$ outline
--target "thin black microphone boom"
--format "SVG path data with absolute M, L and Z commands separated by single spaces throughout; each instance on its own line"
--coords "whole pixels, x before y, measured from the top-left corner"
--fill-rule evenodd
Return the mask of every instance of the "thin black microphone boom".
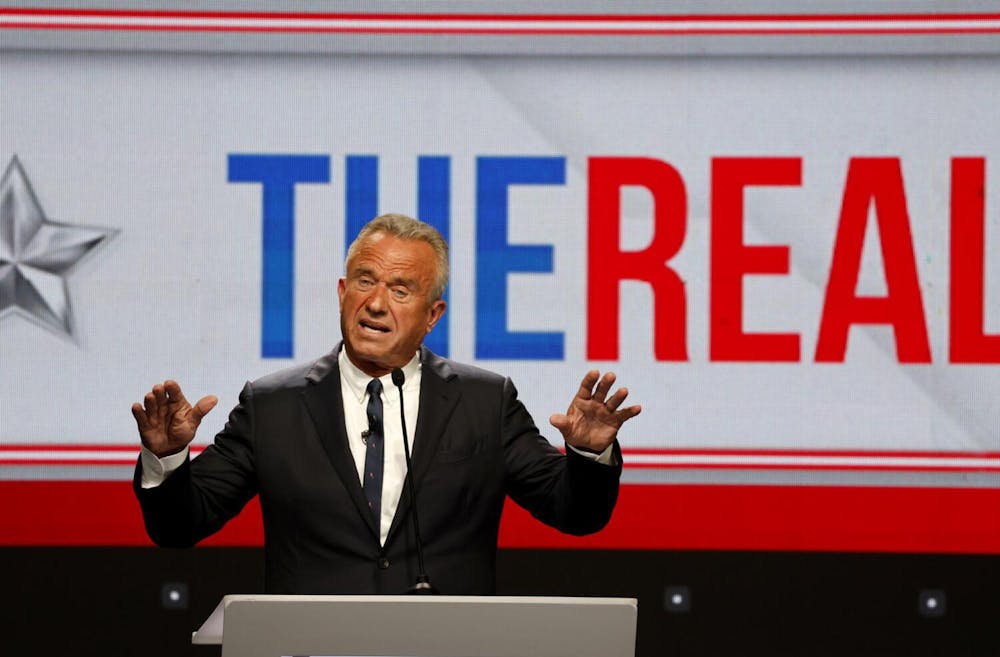
M 401 368 L 395 368 L 391 374 L 392 381 L 399 391 L 400 405 L 400 412 L 406 464 L 407 469 L 406 476 L 410 492 L 412 511 L 411 517 L 415 536 L 418 561 L 418 574 L 416 583 L 407 593 L 429 595 L 440 593 L 431 583 L 424 564 L 423 548 L 419 530 L 416 489 L 413 478 L 410 451 L 405 416 L 402 387 L 405 381 L 405 376 Z

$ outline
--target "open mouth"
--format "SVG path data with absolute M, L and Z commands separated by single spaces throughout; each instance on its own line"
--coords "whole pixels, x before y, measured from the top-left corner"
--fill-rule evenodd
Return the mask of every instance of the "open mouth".
M 389 327 L 379 323 L 368 320 L 361 320 L 359 323 L 364 332 L 376 334 L 385 334 L 390 332 Z

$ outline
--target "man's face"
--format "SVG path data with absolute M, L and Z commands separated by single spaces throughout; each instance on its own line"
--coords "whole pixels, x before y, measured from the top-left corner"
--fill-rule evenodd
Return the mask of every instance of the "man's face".
M 374 233 L 359 243 L 353 257 L 347 264 L 346 276 L 338 281 L 342 332 L 348 357 L 359 369 L 374 377 L 381 376 L 409 362 L 425 336 L 445 312 L 445 302 L 430 297 L 437 270 L 434 250 L 428 243 L 418 240 L 405 240 L 383 233 Z

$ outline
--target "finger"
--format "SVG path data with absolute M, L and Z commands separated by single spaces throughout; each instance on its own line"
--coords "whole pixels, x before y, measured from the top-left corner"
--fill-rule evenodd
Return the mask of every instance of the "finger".
M 570 419 L 567 415 L 561 414 L 552 414 L 549 419 L 550 424 L 564 434 L 570 429 L 571 423 Z
M 175 409 L 189 404 L 188 403 L 178 383 L 172 380 L 168 380 L 164 382 L 163 388 L 171 404 Z
M 153 386 L 152 393 L 155 399 L 157 412 L 161 418 L 166 416 L 168 399 L 164 386 L 159 384 Z
M 158 426 L 158 421 L 160 417 L 160 409 L 154 393 L 150 392 L 145 395 L 143 401 L 148 423 L 152 426 Z
M 138 427 L 140 431 L 144 431 L 150 428 L 150 425 L 145 411 L 142 405 L 138 403 L 134 403 L 131 408 L 132 414 L 136 421 Z
M 599 371 L 595 370 L 591 370 L 586 373 L 581 382 L 580 387 L 575 397 L 585 400 L 588 400 L 592 398 L 592 390 L 600 375 Z
M 599 381 L 593 395 L 593 400 L 603 403 L 607 394 L 616 379 L 614 372 L 607 372 Z
M 216 406 L 218 399 L 213 395 L 209 395 L 199 400 L 192 409 L 193 417 L 195 421 L 200 423 L 201 419 Z
M 616 411 L 628 395 L 628 390 L 624 386 L 615 392 L 605 403 L 605 407 L 612 412 Z
M 620 426 L 630 419 L 638 415 L 641 411 L 641 405 L 635 405 L 618 410 L 615 414 L 615 418 Z

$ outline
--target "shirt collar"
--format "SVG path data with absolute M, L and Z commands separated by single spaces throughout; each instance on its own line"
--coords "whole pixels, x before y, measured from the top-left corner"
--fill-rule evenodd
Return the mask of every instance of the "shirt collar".
M 347 355 L 345 347 L 341 346 L 338 361 L 342 383 L 361 404 L 367 392 L 367 387 L 372 378 L 353 364 Z M 419 349 L 406 365 L 401 368 L 405 376 L 404 388 L 408 389 L 412 383 L 416 381 L 420 368 L 420 354 Z M 392 381 L 391 373 L 380 377 L 384 391 L 395 386 Z M 390 401 L 396 397 L 386 394 L 386 401 Z

